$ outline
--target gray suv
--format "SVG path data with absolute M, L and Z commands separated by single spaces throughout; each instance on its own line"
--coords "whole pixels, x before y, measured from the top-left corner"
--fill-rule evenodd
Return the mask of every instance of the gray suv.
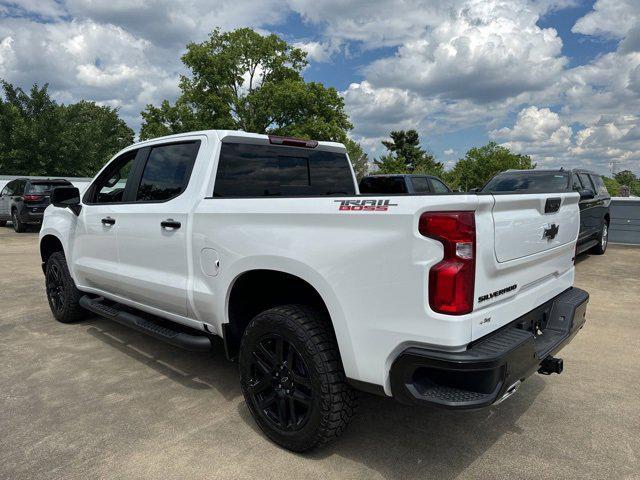
M 24 232 L 28 225 L 41 225 L 44 211 L 50 203 L 50 194 L 55 187 L 73 186 L 69 181 L 62 179 L 30 179 L 24 178 L 10 181 L 0 192 L 0 227 L 11 221 L 16 232 Z

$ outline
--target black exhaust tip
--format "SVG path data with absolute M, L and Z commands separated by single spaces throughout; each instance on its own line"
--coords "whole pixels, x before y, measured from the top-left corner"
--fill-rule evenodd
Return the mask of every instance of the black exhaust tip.
M 563 370 L 563 359 L 549 356 L 542 361 L 538 370 L 538 373 L 545 375 L 550 375 L 553 373 L 560 374 Z

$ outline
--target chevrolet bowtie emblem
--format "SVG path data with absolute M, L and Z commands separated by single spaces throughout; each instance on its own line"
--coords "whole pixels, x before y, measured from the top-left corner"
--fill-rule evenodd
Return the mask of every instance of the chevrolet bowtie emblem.
M 558 233 L 559 229 L 559 225 L 553 224 L 544 229 L 543 235 L 542 239 L 547 238 L 545 239 L 551 240 L 555 238 Z

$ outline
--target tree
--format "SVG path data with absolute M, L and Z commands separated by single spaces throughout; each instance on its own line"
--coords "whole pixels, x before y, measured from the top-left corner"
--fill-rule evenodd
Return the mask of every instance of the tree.
M 385 174 L 401 173 L 418 174 L 428 174 L 438 176 L 442 176 L 444 172 L 443 164 L 436 161 L 433 155 L 420 147 L 420 140 L 417 130 L 408 130 L 392 131 L 390 134 L 391 140 L 381 141 L 388 153 L 373 161 L 377 168 L 376 173 Z
M 347 132 L 352 126 L 344 109 L 344 101 L 334 88 L 325 88 L 321 83 L 306 82 L 300 74 L 307 64 L 305 52 L 289 45 L 275 34 L 263 36 L 248 28 L 241 28 L 230 32 L 213 31 L 207 41 L 187 44 L 187 51 L 182 57 L 183 64 L 192 72 L 189 76 L 182 76 L 180 83 L 181 94 L 173 106 L 166 100 L 158 107 L 149 104 L 142 113 L 144 119 L 140 134 L 142 139 L 168 134 L 201 129 L 237 129 L 249 132 L 286 135 L 323 140 L 345 141 Z
M 97 105 L 92 102 L 82 101 L 76 104 L 60 105 L 50 98 L 47 85 L 40 88 L 36 84 L 27 92 L 6 82 L 2 82 L 4 98 L 0 97 L 0 173 L 17 175 L 70 176 L 92 176 L 117 151 L 132 143 L 134 139 L 134 133 L 119 117 L 116 109 Z
M 619 172 L 614 175 L 614 179 L 617 181 L 620 186 L 628 186 L 630 191 L 630 195 L 640 196 L 640 180 L 634 173 L 629 170 L 624 170 Z
M 368 155 L 363 150 L 360 144 L 349 138 L 347 138 L 344 142 L 355 173 L 358 181 L 368 174 L 370 166 L 369 164 Z
M 464 191 L 474 188 L 480 188 L 497 173 L 510 169 L 530 169 L 535 168 L 535 164 L 531 160 L 529 156 L 511 152 L 508 148 L 499 145 L 494 142 L 491 142 L 481 147 L 473 147 L 466 153 L 465 158 L 459 160 L 452 170 L 446 174 L 446 178 L 450 186 L 454 189 L 461 189 Z
M 612 196 L 619 196 L 620 194 L 620 185 L 616 179 L 603 176 L 603 181 L 607 189 L 608 193 Z

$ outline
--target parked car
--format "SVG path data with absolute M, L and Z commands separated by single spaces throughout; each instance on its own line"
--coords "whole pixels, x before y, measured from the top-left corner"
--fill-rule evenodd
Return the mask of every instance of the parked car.
M 10 181 L 0 192 L 0 227 L 11 221 L 16 232 L 25 232 L 27 225 L 41 225 L 44 211 L 50 203 L 50 195 L 54 187 L 63 186 L 73 186 L 69 181 L 62 179 L 30 179 L 24 178 Z
M 370 175 L 363 177 L 359 185 L 360 193 L 365 194 L 435 194 L 450 193 L 451 189 L 440 179 L 434 176 L 415 174 L 388 174 L 384 175 Z
M 56 320 L 71 323 L 92 313 L 108 318 L 171 344 L 191 350 L 211 350 L 214 336 L 221 337 L 227 357 L 239 362 L 240 382 L 249 411 L 267 436 L 287 449 L 302 451 L 321 445 L 342 434 L 355 411 L 358 389 L 392 397 L 403 403 L 462 409 L 484 407 L 508 398 L 530 374 L 562 372 L 562 360 L 554 356 L 583 326 L 589 294 L 573 287 L 575 239 L 579 230 L 578 196 L 569 192 L 523 196 L 451 194 L 443 195 L 412 195 L 360 194 L 343 144 L 309 141 L 232 131 L 204 131 L 158 138 L 132 145 L 116 155 L 97 175 L 82 197 L 76 187 L 56 188 L 39 236 L 48 302 Z M 546 212 L 531 208 L 532 201 L 549 207 Z
M 578 236 L 576 254 L 588 252 L 600 255 L 605 253 L 608 243 L 608 233 L 610 221 L 609 207 L 611 198 L 600 174 L 581 169 L 567 170 L 512 170 L 501 173 L 492 178 L 480 191 L 484 193 L 494 194 L 515 193 L 545 193 L 574 191 L 579 193 L 580 229 Z

